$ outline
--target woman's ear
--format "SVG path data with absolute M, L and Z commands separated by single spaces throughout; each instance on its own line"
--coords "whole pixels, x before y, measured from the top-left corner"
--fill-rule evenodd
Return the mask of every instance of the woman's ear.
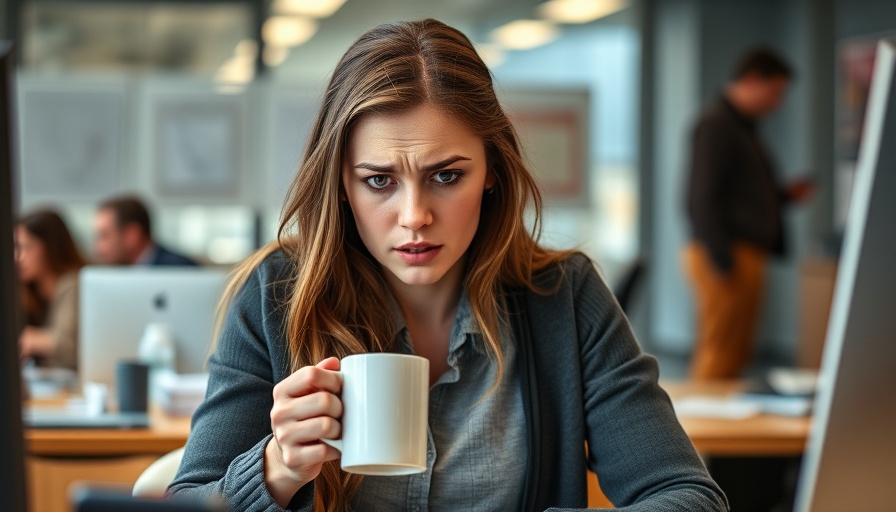
M 484 190 L 489 193 L 493 192 L 496 182 L 496 177 L 493 171 L 489 170 L 486 177 L 484 186 Z

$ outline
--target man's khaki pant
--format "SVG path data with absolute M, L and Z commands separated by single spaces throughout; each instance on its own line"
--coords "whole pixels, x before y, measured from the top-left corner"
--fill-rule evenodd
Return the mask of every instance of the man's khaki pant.
M 691 280 L 695 294 L 697 318 L 697 335 L 691 369 L 691 378 L 698 380 L 737 378 L 752 358 L 754 339 L 764 285 L 764 277 L 767 255 L 765 251 L 747 244 L 735 244 L 732 249 L 735 266 L 728 275 L 724 275 L 714 266 L 704 245 L 693 241 L 684 248 L 683 261 L 686 273 Z

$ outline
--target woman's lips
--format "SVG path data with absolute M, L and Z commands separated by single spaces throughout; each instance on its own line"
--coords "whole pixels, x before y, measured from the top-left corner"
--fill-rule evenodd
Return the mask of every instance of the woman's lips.
M 420 265 L 425 264 L 433 260 L 439 253 L 442 247 L 441 245 L 434 245 L 426 243 L 410 243 L 400 246 L 395 249 L 398 255 L 406 264 L 413 265 Z

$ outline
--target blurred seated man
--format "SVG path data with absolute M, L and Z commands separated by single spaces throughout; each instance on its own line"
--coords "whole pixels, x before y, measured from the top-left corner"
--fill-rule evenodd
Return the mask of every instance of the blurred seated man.
M 95 217 L 94 226 L 94 252 L 101 263 L 113 265 L 171 265 L 196 266 L 198 262 L 186 256 L 167 249 L 152 239 L 150 215 L 144 203 L 136 196 L 120 196 L 111 198 L 101 203 Z

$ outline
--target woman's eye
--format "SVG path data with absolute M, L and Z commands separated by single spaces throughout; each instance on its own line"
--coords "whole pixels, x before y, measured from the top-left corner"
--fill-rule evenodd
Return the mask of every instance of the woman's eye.
M 440 171 L 434 175 L 434 179 L 437 183 L 441 185 L 450 184 L 458 180 L 461 173 L 457 171 Z
M 372 188 L 377 189 L 383 189 L 389 186 L 392 180 L 389 176 L 383 175 L 376 175 L 365 179 L 365 183 Z

